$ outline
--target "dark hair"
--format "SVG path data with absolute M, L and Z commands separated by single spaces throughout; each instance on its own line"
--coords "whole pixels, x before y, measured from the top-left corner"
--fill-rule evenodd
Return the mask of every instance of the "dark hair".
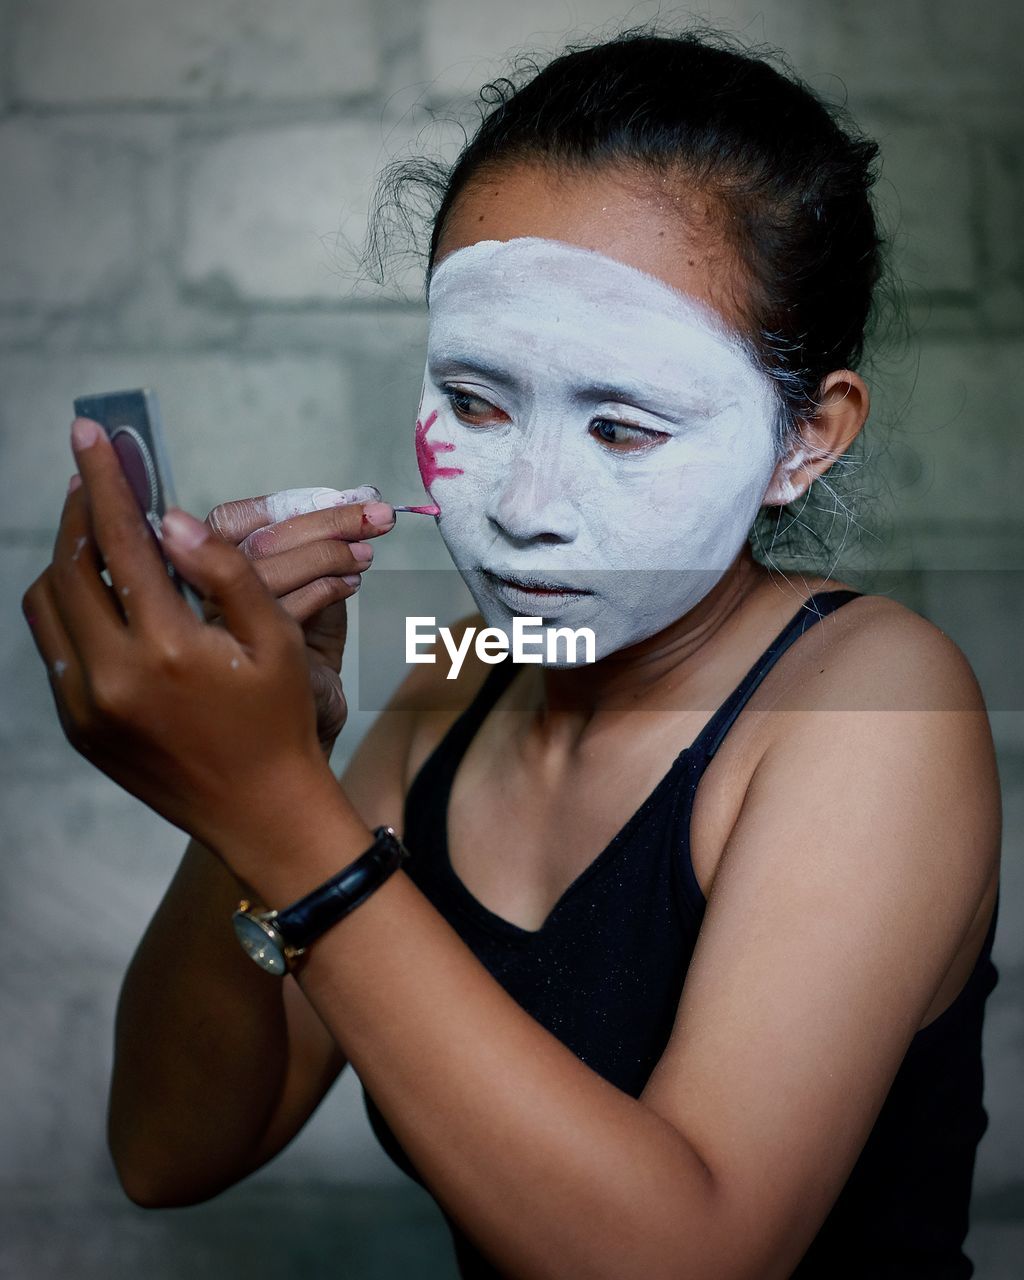
M 427 256 L 428 278 L 448 216 L 470 183 L 510 163 L 535 160 L 568 171 L 622 163 L 644 174 L 681 178 L 713 203 L 719 227 L 743 268 L 742 288 L 736 292 L 748 346 L 776 388 L 779 404 L 776 444 L 780 454 L 800 423 L 813 415 L 822 380 L 831 370 L 856 367 L 861 359 L 876 286 L 883 272 L 882 241 L 869 193 L 877 177 L 878 148 L 835 107 L 824 103 L 775 55 L 780 67 L 715 33 L 660 35 L 644 26 L 591 46 L 571 47 L 539 70 L 530 62 L 529 77 L 519 85 L 506 76 L 480 90 L 481 123 L 450 169 L 401 160 L 383 174 L 371 227 L 371 247 L 377 248 L 382 211 L 410 186 L 428 187 L 437 198 Z M 776 544 L 784 519 L 809 530 L 827 551 L 827 541 L 788 508 L 763 509 L 753 532 L 754 549 L 763 552 L 766 534 Z M 839 494 L 825 482 L 839 505 Z

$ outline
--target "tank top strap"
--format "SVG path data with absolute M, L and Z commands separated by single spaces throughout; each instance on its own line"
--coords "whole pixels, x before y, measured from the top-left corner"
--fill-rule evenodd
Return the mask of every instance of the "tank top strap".
M 758 686 L 786 650 L 813 625 L 827 615 L 863 593 L 846 589 L 819 592 L 808 598 L 753 665 L 733 692 L 722 704 L 707 723 L 689 750 L 706 765 L 717 750 L 728 731 Z
M 460 756 L 471 740 L 505 688 L 511 681 L 518 668 L 508 654 L 500 661 L 495 663 L 484 679 L 477 692 L 463 712 L 456 718 L 444 740 L 446 751 L 454 747 Z

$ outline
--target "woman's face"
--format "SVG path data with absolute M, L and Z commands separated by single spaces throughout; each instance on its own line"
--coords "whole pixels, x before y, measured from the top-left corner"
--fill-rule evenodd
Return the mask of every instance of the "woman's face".
M 602 176 L 558 180 L 540 169 L 523 167 L 470 189 L 449 221 L 430 283 L 427 364 L 416 431 L 417 454 L 424 484 L 440 511 L 439 530 L 487 625 L 510 632 L 513 615 L 539 616 L 552 625 L 593 628 L 598 659 L 652 636 L 693 608 L 715 586 L 742 549 L 776 466 L 773 426 L 777 403 L 771 387 L 711 298 L 725 259 L 714 239 L 701 247 L 669 198 Z

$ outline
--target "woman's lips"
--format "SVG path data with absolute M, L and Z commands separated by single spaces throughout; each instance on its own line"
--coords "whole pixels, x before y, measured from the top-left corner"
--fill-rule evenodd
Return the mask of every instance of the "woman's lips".
M 507 575 L 484 569 L 484 573 L 493 580 L 522 590 L 544 594 L 572 595 L 591 594 L 587 590 L 550 579 L 538 574 Z
M 506 577 L 485 569 L 484 573 L 499 595 L 519 608 L 531 600 L 548 603 L 570 603 L 593 593 L 564 584 L 554 584 L 537 574 L 537 581 L 532 581 Z

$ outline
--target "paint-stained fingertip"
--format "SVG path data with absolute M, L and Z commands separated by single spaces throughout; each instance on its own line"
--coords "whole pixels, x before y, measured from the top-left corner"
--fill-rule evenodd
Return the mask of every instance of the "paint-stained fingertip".
M 377 501 L 364 504 L 362 523 L 380 529 L 388 529 L 395 523 L 395 511 L 391 504 Z

